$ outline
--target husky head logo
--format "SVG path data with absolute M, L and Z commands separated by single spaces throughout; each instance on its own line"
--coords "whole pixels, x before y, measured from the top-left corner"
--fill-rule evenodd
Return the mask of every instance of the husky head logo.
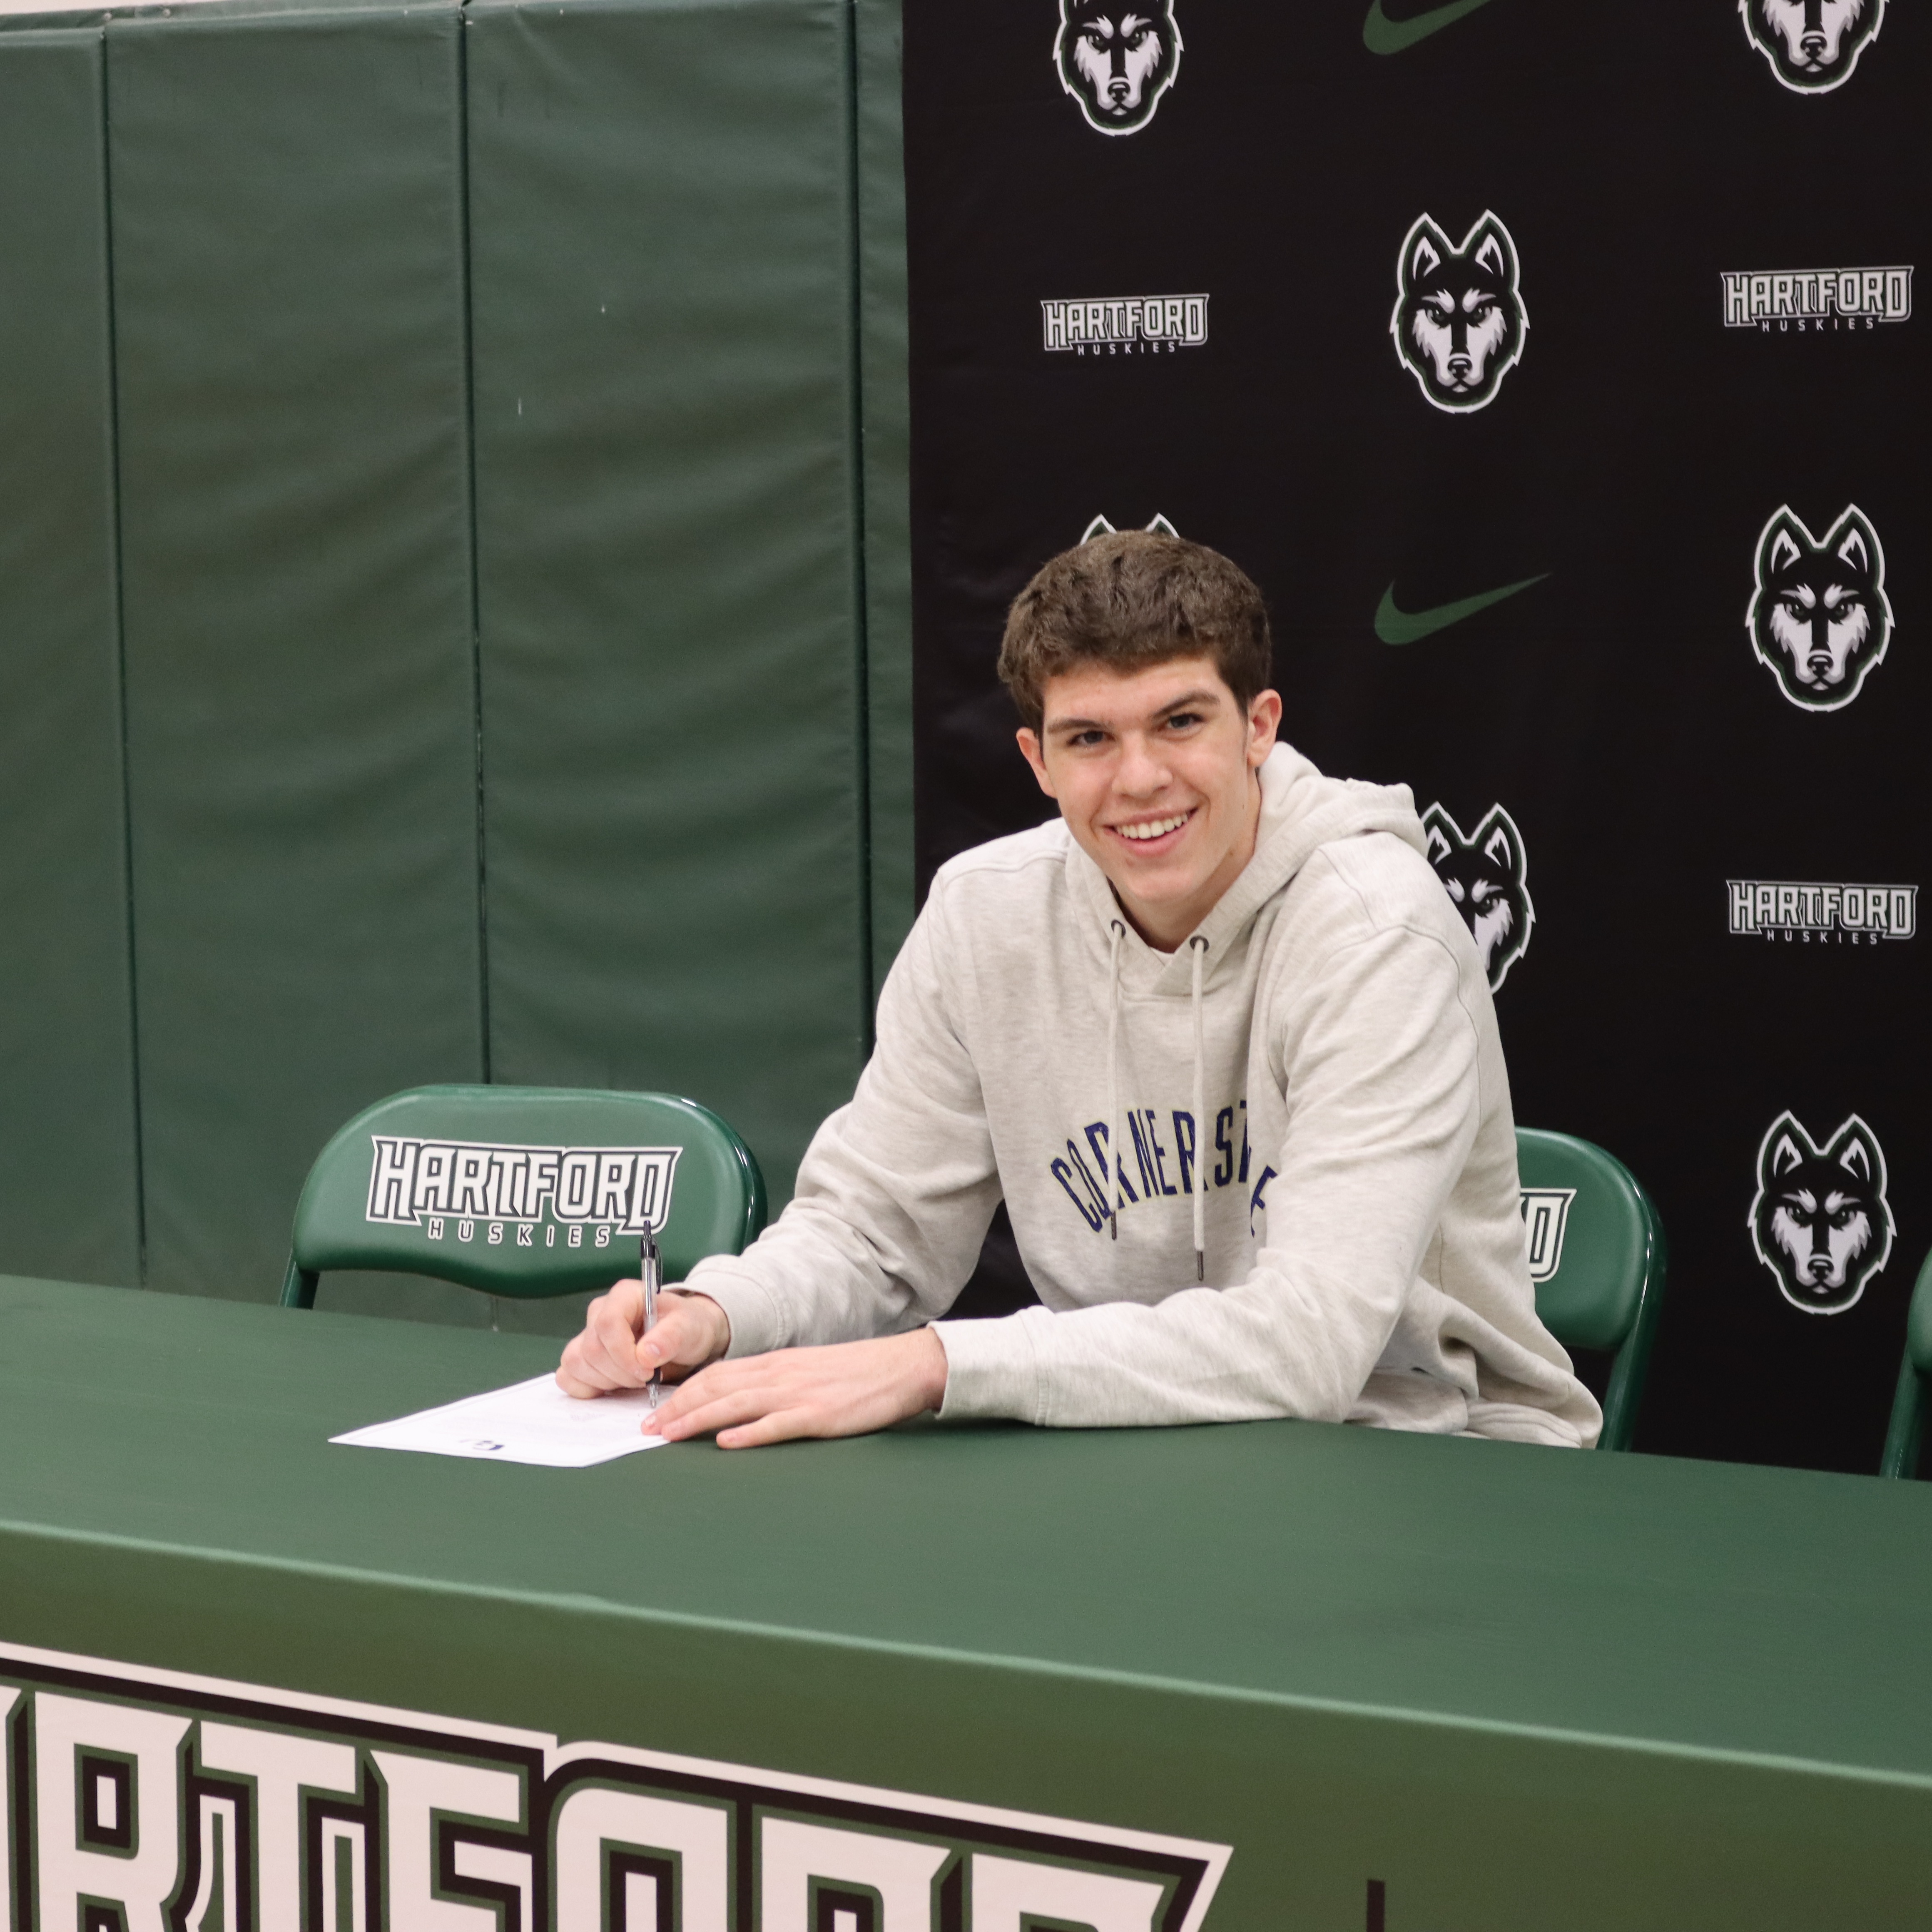
M 1877 37 L 1886 0 L 1738 0 L 1747 38 L 1764 56 L 1781 85 L 1796 92 L 1814 93 L 1834 90 L 1850 77 L 1864 46 Z
M 1758 1258 L 1775 1275 L 1785 1298 L 1807 1312 L 1840 1313 L 1856 1303 L 1867 1282 L 1885 1267 L 1892 1242 L 1894 1226 L 1887 1201 L 1885 1159 L 1874 1135 L 1856 1114 L 1841 1124 L 1822 1151 L 1793 1114 L 1786 1111 L 1771 1126 L 1761 1144 L 1749 1226 Z
M 1885 591 L 1883 553 L 1870 523 L 1856 506 L 1847 506 L 1820 544 L 1788 507 L 1782 507 L 1769 519 L 1759 539 L 1756 556 L 1756 588 L 1746 616 L 1756 655 L 1774 674 L 1787 700 L 1808 710 L 1836 711 L 1854 700 L 1870 670 L 1882 660 L 1893 626 L 1892 612 Z
M 1499 988 L 1510 968 L 1526 950 L 1534 923 L 1534 910 L 1526 888 L 1526 858 L 1521 836 L 1508 813 L 1500 805 L 1494 806 L 1468 838 L 1440 803 L 1432 805 L 1422 816 L 1431 863 L 1476 943 L 1492 992 Z
M 1106 134 L 1125 134 L 1137 131 L 1150 122 L 1160 100 L 1176 79 L 1182 44 L 1170 0 L 1141 0 L 1136 4 L 1115 4 L 1115 0 L 1060 0 L 1060 22 L 1053 52 L 1063 87 L 1078 102 L 1089 125 Z
M 1083 532 L 1079 542 L 1082 546 L 1100 536 L 1117 533 L 1115 526 L 1102 514 L 1094 518 Z M 1179 533 L 1164 514 L 1156 513 L 1150 522 L 1144 526 L 1147 532 L 1178 538 Z
M 1493 214 L 1485 212 L 1457 248 L 1430 215 L 1418 217 L 1403 242 L 1397 267 L 1398 300 L 1390 323 L 1398 355 L 1432 404 L 1446 411 L 1474 411 L 1492 400 L 1504 374 L 1521 358 L 1528 322 L 1520 290 L 1518 256 L 1509 232 Z

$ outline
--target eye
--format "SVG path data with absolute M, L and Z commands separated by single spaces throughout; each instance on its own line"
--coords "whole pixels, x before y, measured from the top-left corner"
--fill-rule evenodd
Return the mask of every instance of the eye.
M 1484 292 L 1472 291 L 1466 297 L 1464 305 L 1466 311 L 1473 315 L 1482 315 L 1492 310 L 1497 305 L 1493 297 Z
M 1472 901 L 1480 904 L 1494 896 L 1495 889 L 1488 881 L 1478 880 L 1471 888 L 1470 896 Z
M 1153 38 L 1152 30 L 1149 28 L 1143 26 L 1135 32 L 1130 38 L 1128 44 L 1131 50 L 1138 51 L 1147 45 Z
M 1164 722 L 1166 728 L 1172 730 L 1183 730 L 1194 728 L 1203 722 L 1201 714 L 1184 712 L 1169 715 Z

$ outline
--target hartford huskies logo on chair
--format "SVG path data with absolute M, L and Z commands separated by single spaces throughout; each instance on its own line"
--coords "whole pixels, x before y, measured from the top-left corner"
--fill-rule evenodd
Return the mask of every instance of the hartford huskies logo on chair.
M 1773 672 L 1788 700 L 1808 710 L 1832 711 L 1849 705 L 1858 695 L 1867 675 L 1884 658 L 1894 622 L 1885 588 L 1883 552 L 1872 525 L 1856 506 L 1847 506 L 1820 543 L 1787 506 L 1774 512 L 1760 536 L 1755 560 L 1756 589 L 1746 614 L 1756 656 Z
M 1053 54 L 1064 90 L 1076 100 L 1089 125 L 1108 135 L 1132 134 L 1147 125 L 1177 76 L 1182 44 L 1170 0 L 1144 0 L 1139 4 L 1115 4 L 1115 0 L 1060 0 L 1060 21 Z
M 1429 214 L 1419 217 L 1403 241 L 1397 267 L 1398 298 L 1390 324 L 1397 352 L 1430 404 L 1445 411 L 1462 412 L 1481 409 L 1494 398 L 1504 374 L 1521 358 L 1528 322 L 1520 289 L 1518 252 L 1506 227 L 1492 213 L 1485 212 L 1457 248 Z
M 1780 84 L 1796 92 L 1818 93 L 1834 89 L 1850 77 L 1865 46 L 1876 38 L 1884 16 L 1886 0 L 1738 0 L 1748 40 L 1763 55 Z
M 1837 1314 L 1854 1306 L 1868 1281 L 1884 1268 L 1892 1247 L 1894 1223 L 1887 1202 L 1886 1162 L 1876 1136 L 1856 1114 L 1844 1120 L 1822 1150 L 1794 1114 L 1786 1111 L 1774 1122 L 1761 1144 L 1749 1226 L 1757 1258 L 1773 1273 L 1786 1299 L 1808 1313 Z
M 1522 837 L 1510 814 L 1499 805 L 1493 807 L 1468 838 L 1440 803 L 1431 805 L 1422 816 L 1431 863 L 1477 944 L 1492 992 L 1499 988 L 1510 968 L 1526 950 L 1534 922 L 1534 911 L 1526 887 L 1526 858 Z

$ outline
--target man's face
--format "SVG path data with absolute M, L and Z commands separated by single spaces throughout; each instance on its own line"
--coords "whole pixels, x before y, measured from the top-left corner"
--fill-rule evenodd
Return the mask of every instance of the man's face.
M 1260 802 L 1256 772 L 1274 745 L 1282 706 L 1277 694 L 1264 691 L 1244 710 L 1207 656 L 1178 658 L 1129 674 L 1100 666 L 1082 667 L 1047 681 L 1040 732 L 1022 728 L 1018 740 L 1043 791 L 1057 801 L 1072 836 L 1105 873 L 1137 929 L 1154 946 L 1171 951 L 1186 938 L 1240 872 L 1254 850 Z

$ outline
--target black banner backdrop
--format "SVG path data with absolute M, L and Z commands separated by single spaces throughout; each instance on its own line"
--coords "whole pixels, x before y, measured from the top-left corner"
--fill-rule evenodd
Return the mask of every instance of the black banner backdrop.
M 1269 597 L 1288 738 L 1330 772 L 1409 784 L 1430 819 L 1444 881 L 1478 886 L 1519 1120 L 1580 1133 L 1617 1152 L 1658 1199 L 1672 1245 L 1670 1295 L 1639 1442 L 1647 1450 L 1866 1470 L 1876 1468 L 1912 1276 L 1932 1233 L 1932 1138 L 1920 1042 L 1929 986 L 1917 906 L 1928 824 L 1924 333 L 1912 284 L 1927 251 L 1926 171 L 1916 148 L 1932 71 L 1932 23 L 1906 0 L 1654 0 L 1558 7 L 1547 0 L 1317 0 L 1271 9 L 1187 0 L 1135 14 L 1107 0 L 998 0 L 971 11 L 908 7 L 905 78 L 912 316 L 917 808 L 922 879 L 956 851 L 1045 817 L 992 670 L 1005 604 L 1040 562 L 1090 527 L 1168 523 L 1240 561 Z

